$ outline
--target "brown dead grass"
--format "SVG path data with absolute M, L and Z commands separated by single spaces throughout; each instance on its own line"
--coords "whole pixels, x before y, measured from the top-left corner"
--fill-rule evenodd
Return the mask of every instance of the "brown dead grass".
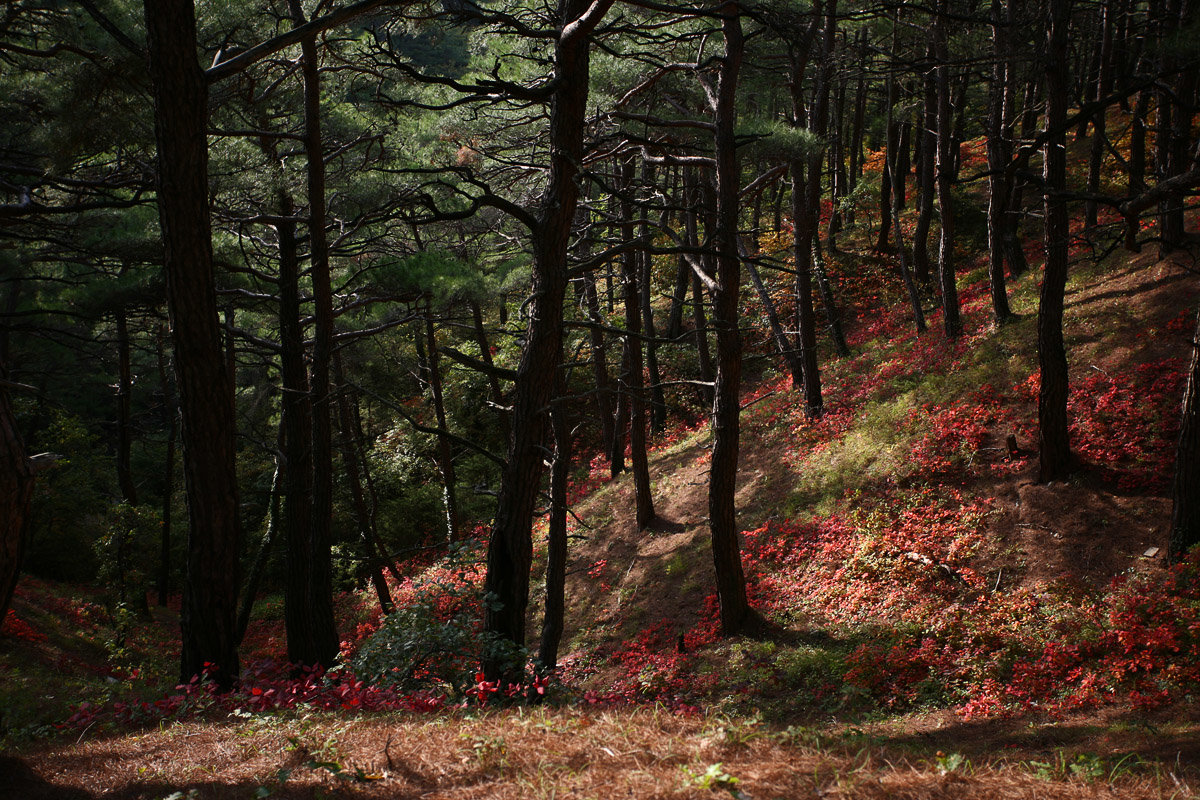
M 711 798 L 729 795 L 721 785 L 705 788 L 695 779 L 715 764 L 738 781 L 732 788 L 751 798 L 980 798 L 1178 798 L 1194 796 L 1186 780 L 1160 768 L 1157 774 L 1121 776 L 1113 780 L 1039 779 L 1028 764 L 963 765 L 952 771 L 939 770 L 936 762 L 889 758 L 883 751 L 816 750 L 791 743 L 764 730 L 701 717 L 681 717 L 653 710 L 536 709 L 507 710 L 467 716 L 289 716 L 186 723 L 138 735 L 102 737 L 0 760 L 0 797 L 27 800 L 46 798 L 160 800 L 176 792 L 206 800 L 252 798 L 260 788 L 279 798 L 426 798 L 430 800 L 539 800 L 553 798 Z M 316 762 L 340 765 L 344 778 Z M 280 783 L 280 770 L 291 771 Z

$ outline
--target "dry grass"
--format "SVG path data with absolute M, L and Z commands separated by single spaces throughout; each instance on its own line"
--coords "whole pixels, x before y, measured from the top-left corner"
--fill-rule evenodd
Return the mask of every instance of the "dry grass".
M 570 798 L 897 798 L 1180 798 L 1193 796 L 1186 784 L 1162 768 L 1153 773 L 1094 776 L 1088 780 L 1061 774 L 1040 778 L 1028 763 L 978 765 L 948 759 L 912 762 L 873 748 L 856 752 L 809 748 L 755 725 L 701 717 L 681 717 L 653 709 L 611 710 L 537 708 L 426 717 L 387 715 L 347 717 L 301 713 L 181 724 L 145 733 L 92 739 L 24 754 L 23 761 L 0 759 L 0 797 L 28 800 L 43 798 L 203 798 L 397 798 L 527 800 Z

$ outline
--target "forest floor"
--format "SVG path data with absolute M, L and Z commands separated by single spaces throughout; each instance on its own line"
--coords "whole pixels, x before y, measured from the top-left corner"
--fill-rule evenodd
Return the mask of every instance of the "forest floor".
M 630 475 L 611 480 L 600 458 L 581 468 L 573 488 L 575 514 L 561 674 L 541 706 L 485 706 L 419 693 L 395 703 L 350 678 L 312 679 L 301 688 L 262 673 L 230 698 L 169 686 L 178 623 L 163 609 L 115 643 L 99 605 L 75 589 L 26 579 L 0 642 L 0 798 L 541 798 L 1159 798 L 1200 796 L 1200 635 L 1200 591 L 1194 573 L 1169 572 L 1162 564 L 1170 506 L 1168 487 L 1184 360 L 1200 284 L 1192 270 L 1145 255 L 1090 264 L 1073 274 L 1067 301 L 1074 445 L 1082 463 L 1071 480 L 1044 487 L 1036 483 L 1035 276 L 1012 286 L 1016 322 L 991 326 L 978 264 L 962 288 L 967 334 L 953 345 L 936 329 L 914 338 L 903 305 L 888 298 L 851 328 L 852 358 L 826 363 L 826 416 L 805 421 L 787 381 L 766 368 L 746 383 L 738 502 L 751 599 L 770 624 L 758 639 L 725 640 L 716 635 L 712 568 L 707 549 L 707 432 L 702 424 L 682 425 L 657 437 L 651 465 L 658 522 L 637 532 Z M 265 601 L 245 658 L 279 657 L 278 599 Z M 380 625 L 367 594 L 342 600 L 349 649 Z M 421 598 L 448 575 L 478 575 L 436 561 L 397 592 Z M 869 283 L 861 265 L 838 276 L 853 302 L 856 274 Z

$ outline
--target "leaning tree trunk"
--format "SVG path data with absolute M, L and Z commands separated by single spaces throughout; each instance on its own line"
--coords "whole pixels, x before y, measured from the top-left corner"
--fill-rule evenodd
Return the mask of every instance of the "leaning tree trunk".
M 1070 471 L 1072 465 L 1067 418 L 1068 370 L 1062 327 L 1069 254 L 1069 222 L 1067 206 L 1060 196 L 1066 189 L 1066 154 L 1065 129 L 1068 101 L 1065 56 L 1070 15 L 1070 0 L 1050 0 L 1045 59 L 1047 140 L 1043 151 L 1044 167 L 1044 232 L 1046 260 L 1039 305 L 1037 331 L 1039 360 L 1041 371 L 1038 411 L 1040 448 L 1039 465 L 1039 481 L 1043 483 L 1061 479 Z
M 1177 445 L 1173 493 L 1173 512 L 1168 548 L 1168 558 L 1171 563 L 1178 563 L 1200 540 L 1200 314 L 1198 314 L 1196 328 L 1191 342 L 1192 350 L 1189 372 L 1183 402 L 1179 440 Z
M 741 560 L 735 509 L 735 490 L 739 453 L 740 392 L 742 345 L 739 327 L 740 262 L 738 250 L 738 206 L 739 174 L 735 135 L 736 92 L 744 48 L 740 17 L 741 9 L 736 2 L 726 2 L 720 7 L 726 50 L 718 80 L 714 132 L 717 186 L 717 204 L 715 240 L 717 251 L 717 288 L 714 294 L 713 322 L 717 341 L 717 370 L 712 418 L 713 436 L 709 491 L 710 527 L 722 632 L 729 636 L 743 631 L 752 618 Z
M 526 339 L 515 380 L 507 457 L 502 475 L 496 514 L 489 539 L 484 590 L 489 597 L 484 620 L 485 633 L 516 648 L 524 647 L 532 554 L 532 521 L 543 468 L 547 413 L 561 359 L 563 305 L 567 280 L 566 266 L 569 238 L 579 195 L 578 172 L 583 160 L 583 139 L 589 84 L 590 39 L 592 30 L 612 5 L 613 0 L 560 0 L 559 9 L 564 26 L 554 48 L 556 82 L 551 101 L 547 183 L 532 226 L 533 252 L 530 311 Z M 523 668 L 495 649 L 485 655 L 483 666 L 489 680 L 519 681 Z
M 187 579 L 181 617 L 182 641 L 180 677 L 184 682 L 207 670 L 222 688 L 231 687 L 239 675 L 236 630 L 240 538 L 239 495 L 235 467 L 235 430 L 233 389 L 222 355 L 216 300 L 209 217 L 207 162 L 207 82 L 197 60 L 194 10 L 191 0 L 148 0 L 144 5 L 151 80 L 155 105 L 158 205 L 164 246 L 168 309 L 171 317 L 182 422 L 182 438 L 190 524 L 189 529 Z

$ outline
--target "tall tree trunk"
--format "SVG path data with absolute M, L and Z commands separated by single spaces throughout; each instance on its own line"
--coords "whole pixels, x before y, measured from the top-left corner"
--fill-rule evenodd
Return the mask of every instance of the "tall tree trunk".
M 880 252 L 889 251 L 889 239 L 893 225 L 893 209 L 895 201 L 892 176 L 896 166 L 898 143 L 898 125 L 894 122 L 887 126 L 885 146 L 885 164 L 882 170 L 880 186 L 880 200 L 879 229 L 875 249 Z M 889 119 L 896 100 L 895 81 L 889 78 L 887 100 Z
M 951 78 L 947 42 L 948 38 L 947 27 L 948 0 L 939 0 L 934 22 L 933 46 L 937 62 L 936 73 L 938 120 L 937 136 L 936 181 L 941 228 L 939 240 L 938 266 L 943 312 L 944 332 L 949 339 L 961 337 L 962 331 L 954 258 L 955 220 L 952 190 L 956 175 L 956 148 L 953 127 L 953 112 L 950 89 Z
M 1173 490 L 1173 512 L 1168 547 L 1168 558 L 1171 563 L 1178 563 L 1200 540 L 1200 314 L 1198 314 L 1196 327 L 1191 344 L 1192 351 L 1188 376 L 1182 407 L 1180 434 L 1177 446 Z
M 312 424 L 312 510 L 310 539 L 308 545 L 309 583 L 306 589 L 306 632 L 300 646 L 293 650 L 289 642 L 289 656 L 295 664 L 331 666 L 338 657 L 339 639 L 333 614 L 331 549 L 332 543 L 333 482 L 330 371 L 334 334 L 332 288 L 326 236 L 326 200 L 319 61 L 314 37 L 308 37 L 301 41 L 301 64 L 304 98 L 304 147 L 306 159 L 310 269 L 313 297 L 314 333 L 310 381 Z M 287 0 L 294 27 L 304 24 L 305 18 L 299 0 Z
M 819 225 L 822 153 L 818 152 L 806 158 L 793 158 L 790 165 L 792 184 L 793 246 L 795 274 L 795 300 L 796 348 L 799 354 L 802 384 L 797 387 L 793 373 L 793 388 L 803 388 L 805 414 L 810 419 L 820 417 L 823 407 L 822 392 L 816 346 L 816 326 L 812 292 L 811 266 L 813 245 Z M 792 107 L 793 125 L 800 126 L 806 117 L 810 131 L 821 136 L 827 117 L 827 80 L 829 69 L 825 55 L 832 31 L 827 31 L 823 41 L 811 115 L 806 115 L 800 75 L 802 62 L 794 56 L 791 67 Z M 824 6 L 819 3 L 814 6 L 814 17 L 822 17 Z
M 1043 150 L 1044 168 L 1044 231 L 1046 259 L 1038 313 L 1038 350 L 1041 372 L 1038 411 L 1040 451 L 1039 464 L 1039 482 L 1045 483 L 1063 478 L 1072 468 L 1067 415 L 1068 373 L 1062 326 L 1069 253 L 1069 220 L 1067 207 L 1059 195 L 1066 190 L 1066 144 L 1065 129 L 1068 102 L 1065 54 L 1067 50 L 1071 0 L 1049 0 L 1045 60 L 1047 140 Z
M 1149 109 L 1150 90 L 1143 90 L 1139 94 L 1131 120 L 1129 155 L 1127 174 L 1130 194 L 1135 196 L 1146 189 L 1145 179 L 1147 117 Z M 1131 215 L 1126 218 L 1124 247 L 1133 252 L 1139 252 L 1141 247 L 1138 237 L 1140 226 L 1138 215 Z
M 893 191 L 898 192 L 897 197 L 901 209 L 907 208 L 907 199 L 908 177 L 911 170 L 912 138 L 913 126 L 906 117 L 897 121 L 898 135 L 896 156 L 898 160 L 896 167 L 892 172 Z
M 642 328 L 645 338 L 645 356 L 647 372 L 650 381 L 649 394 L 649 426 L 653 435 L 664 431 L 666 419 L 666 404 L 658 358 L 658 345 L 652 304 L 653 268 L 652 255 L 644 250 L 638 250 L 638 275 L 639 303 L 642 320 Z M 648 245 L 652 240 L 647 213 L 643 207 L 640 213 L 638 238 Z M 647 164 L 643 166 L 642 180 L 648 191 L 654 184 L 655 174 L 652 165 Z M 668 220 L 664 218 L 660 222 L 661 227 L 667 227 Z
M 701 392 L 701 399 L 704 404 L 711 407 L 713 400 L 713 391 L 711 387 L 715 380 L 716 367 L 713 362 L 709 344 L 709 326 L 705 306 L 704 291 L 698 275 L 690 269 L 691 275 L 692 302 L 694 325 L 694 334 L 701 380 L 706 386 Z M 688 202 L 685 217 L 685 247 L 694 248 L 699 247 L 698 218 L 697 209 L 703 204 L 702 193 L 697 182 L 692 187 L 692 202 Z M 685 169 L 685 186 L 686 188 L 688 171 Z
M 443 484 L 443 500 L 447 523 L 448 541 L 453 542 L 458 538 L 460 526 L 456 494 L 456 478 L 442 387 L 439 352 L 429 301 L 426 304 L 425 328 L 426 346 L 431 392 L 439 432 L 438 439 L 438 461 Z
M 583 139 L 589 83 L 590 39 L 595 26 L 611 7 L 613 0 L 560 0 L 559 11 L 563 26 L 556 42 L 554 58 L 556 82 L 551 101 L 547 183 L 536 214 L 536 223 L 532 231 L 533 256 L 530 313 L 525 344 L 515 379 L 512 420 L 506 462 L 502 474 L 497 510 L 489 540 L 484 590 L 490 597 L 484 620 L 485 632 L 516 647 L 524 647 L 532 551 L 532 518 L 543 468 L 547 412 L 561 358 L 563 305 L 567 279 L 566 265 L 570 232 L 579 196 L 578 171 L 583 159 Z M 519 680 L 521 670 L 497 651 L 486 655 L 483 667 L 489 679 Z
M 555 446 L 551 470 L 550 491 L 550 506 L 545 583 L 545 606 L 538 653 L 538 668 L 545 675 L 557 669 L 558 652 L 564 627 L 565 607 L 565 583 L 568 541 L 567 526 L 567 494 L 572 456 L 571 427 L 565 402 L 559 401 L 552 407 L 551 420 Z M 560 380 L 557 393 L 561 396 L 565 393 Z
M 831 212 L 827 227 L 827 243 L 832 253 L 837 251 L 836 237 L 841 230 L 843 222 L 841 203 L 847 192 L 843 134 L 844 130 L 844 110 L 846 98 L 846 79 L 840 79 L 834 95 L 832 121 L 829 127 L 829 145 L 828 164 L 831 180 Z
M 856 90 L 854 111 L 850 141 L 850 160 L 848 174 L 848 186 L 850 194 L 854 195 L 858 182 L 862 176 L 863 156 L 863 146 L 867 100 L 866 70 L 860 70 Z M 857 35 L 857 44 L 861 58 L 866 62 L 866 28 Z M 847 222 L 854 223 L 854 209 L 852 205 L 847 217 Z
M 1010 160 L 1015 149 L 1016 101 L 1019 88 L 1016 71 L 1018 60 L 1007 34 L 1015 28 L 1020 0 L 1006 0 L 1002 24 L 1005 28 L 1004 76 L 1000 136 L 1001 153 L 1006 163 Z M 1008 264 L 1011 277 L 1015 279 L 1023 275 L 1028 268 L 1022 243 L 1018 237 L 1018 227 L 1023 215 L 1020 205 L 1020 195 L 1014 174 L 1006 172 L 1002 188 L 1005 213 L 999 218 L 1000 236 L 1003 245 L 1004 259 Z
M 196 58 L 195 18 L 191 0 L 155 0 L 144 4 L 150 69 L 155 107 L 158 203 L 165 253 L 165 271 L 183 429 L 184 462 L 190 520 L 186 587 L 181 618 L 182 637 L 181 678 L 185 682 L 208 669 L 221 688 L 231 687 L 239 675 L 235 617 L 238 591 L 238 556 L 240 544 L 239 496 L 235 468 L 235 430 L 233 388 L 222 357 L 209 219 L 207 171 L 207 84 Z
M 276 225 L 279 253 L 279 308 L 278 325 L 280 341 L 281 407 L 282 450 L 284 454 L 282 524 L 286 546 L 285 621 L 289 662 L 298 665 L 325 663 L 316 658 L 315 632 L 311 628 L 310 590 L 312 563 L 311 539 L 313 530 L 312 399 L 305 362 L 305 340 L 300 288 L 300 271 L 295 222 L 285 219 Z M 284 215 L 290 214 L 290 202 L 283 201 Z
M 1193 165 L 1191 158 L 1198 78 L 1200 64 L 1194 54 L 1181 57 L 1176 44 L 1167 46 L 1163 66 L 1164 75 L 1173 75 L 1171 89 L 1160 96 L 1158 135 L 1161 180 L 1169 180 L 1187 172 Z M 1185 206 L 1184 192 L 1175 191 L 1169 193 L 1160 205 L 1159 225 L 1161 255 L 1187 247 L 1184 218 Z M 1193 0 L 1167 0 L 1166 7 L 1168 33 L 1172 41 L 1182 35 L 1193 34 L 1198 4 Z
M 626 367 L 623 377 L 622 392 L 627 395 L 630 412 L 630 448 L 635 490 L 636 522 L 639 530 L 643 530 L 653 522 L 654 513 L 647 456 L 646 432 L 648 424 L 644 388 L 644 367 L 641 337 L 640 293 L 638 286 L 639 259 L 636 250 L 626 250 L 621 259 L 626 333 L 624 337 L 624 360 Z M 629 197 L 634 191 L 634 165 L 631 159 L 623 165 L 621 182 L 626 196 L 621 202 L 621 213 L 623 236 L 627 242 L 634 239 L 633 209 Z
M 176 445 L 178 433 L 178 409 L 168 377 L 168 371 L 164 348 L 164 340 L 167 334 L 165 325 L 161 325 L 156 339 L 157 360 L 160 384 L 162 390 L 165 413 L 168 419 L 168 434 L 164 470 L 164 484 L 161 515 L 159 572 L 157 589 L 159 606 L 167 606 L 171 580 L 171 546 Z
M 924 97 L 922 113 L 922 133 L 919 139 L 920 156 L 917 160 L 917 218 L 913 236 L 912 252 L 913 268 L 917 282 L 928 291 L 930 281 L 931 267 L 928 244 L 933 214 L 936 191 L 935 184 L 935 168 L 937 155 L 938 84 L 935 70 L 929 70 L 923 80 Z M 931 63 L 936 60 L 936 48 L 931 40 L 926 54 Z
M 1004 101 L 1011 76 L 1006 59 L 1008 52 L 1007 29 L 1003 19 L 1000 0 L 992 0 L 991 7 L 993 46 L 992 80 L 989 90 L 986 138 L 989 171 L 988 182 L 989 191 L 987 221 L 989 265 L 989 284 L 995 321 L 999 325 L 1006 324 L 1012 316 L 1008 301 L 1004 270 L 1004 226 L 1008 210 L 1004 171 L 1011 157 L 1011 150 L 1006 146 L 1005 131 Z
M 1114 37 L 1115 0 L 1102 0 L 1100 8 L 1101 20 L 1100 45 L 1097 51 L 1096 77 L 1092 98 L 1097 101 L 1107 96 L 1112 90 L 1112 68 Z M 1106 120 L 1107 108 L 1100 108 L 1092 119 L 1092 137 L 1089 154 L 1087 188 L 1090 195 L 1099 194 L 1101 173 L 1107 142 Z M 1098 203 L 1092 198 L 1085 203 L 1085 226 L 1094 228 L 1098 223 Z
M 724 2 L 720 7 L 726 49 L 718 79 L 714 125 L 717 190 L 715 244 L 717 251 L 717 268 L 713 315 L 717 344 L 717 370 L 712 419 L 713 439 L 709 489 L 709 517 L 722 631 L 726 636 L 742 632 L 753 617 L 748 603 L 736 524 L 735 492 L 739 453 L 740 393 L 742 345 L 739 327 L 740 260 L 738 250 L 738 208 L 739 170 L 735 135 L 736 91 L 745 47 L 740 19 L 741 7 L 735 2 Z
M 899 196 L 893 191 L 891 211 L 889 218 L 894 229 L 897 259 L 902 278 L 912 306 L 915 328 L 918 336 L 928 330 L 922 306 L 920 294 L 908 262 L 900 219 Z M 888 76 L 888 97 L 895 97 L 894 76 Z M 887 122 L 889 129 L 893 124 L 893 105 L 888 105 Z M 897 171 L 895 165 L 889 162 L 884 166 L 885 172 Z M 888 156 L 898 158 L 900 154 L 890 150 Z
M 597 416 L 601 424 L 602 443 L 611 461 L 616 436 L 614 403 L 607 363 L 607 347 L 601 314 L 598 294 L 593 273 L 587 271 L 581 278 L 576 290 L 582 293 L 583 304 L 591 325 L 589 329 L 589 344 L 594 382 L 596 388 L 595 397 Z

